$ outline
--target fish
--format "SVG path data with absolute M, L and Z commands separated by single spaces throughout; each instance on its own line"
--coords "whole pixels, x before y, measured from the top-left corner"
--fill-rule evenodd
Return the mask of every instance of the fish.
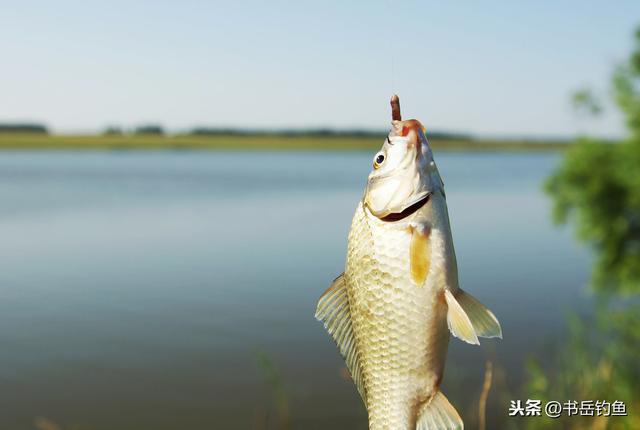
M 485 306 L 459 286 L 458 271 L 443 181 L 437 167 L 422 123 L 414 119 L 402 120 L 398 95 L 391 98 L 392 116 L 391 129 L 380 150 L 375 155 L 364 193 L 356 209 L 349 232 L 345 268 L 319 300 L 315 315 L 332 337 L 346 363 L 347 368 L 367 410 L 369 430 L 401 430 L 464 429 L 464 424 L 458 413 L 440 389 L 443 377 L 450 334 L 470 344 L 479 345 L 479 338 L 502 338 L 502 329 L 496 316 Z

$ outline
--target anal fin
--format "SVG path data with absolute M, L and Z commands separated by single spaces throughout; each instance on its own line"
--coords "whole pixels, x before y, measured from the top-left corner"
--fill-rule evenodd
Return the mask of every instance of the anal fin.
M 430 401 L 424 404 L 418 414 L 418 418 L 416 426 L 416 430 L 464 430 L 464 424 L 456 410 L 441 391 L 437 391 Z
M 340 274 L 334 281 L 328 290 L 321 297 L 316 308 L 315 318 L 323 323 L 326 329 L 332 337 L 339 349 L 341 354 L 345 361 L 352 378 L 366 406 L 367 402 L 363 379 L 362 369 L 359 360 L 359 355 L 353 331 L 349 304 L 348 299 L 344 274 Z

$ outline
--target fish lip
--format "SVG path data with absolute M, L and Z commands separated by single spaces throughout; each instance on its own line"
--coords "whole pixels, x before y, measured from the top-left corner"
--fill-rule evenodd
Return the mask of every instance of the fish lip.
M 408 217 L 416 212 L 421 208 L 428 203 L 432 194 L 433 193 L 429 192 L 427 194 L 400 212 L 396 213 L 391 213 L 383 217 L 380 217 L 379 219 L 386 222 L 394 222 L 402 220 Z

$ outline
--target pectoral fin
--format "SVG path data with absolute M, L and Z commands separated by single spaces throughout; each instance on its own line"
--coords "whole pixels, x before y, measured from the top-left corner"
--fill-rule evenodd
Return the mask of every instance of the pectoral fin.
M 478 337 L 483 337 L 488 338 L 495 337 L 502 338 L 502 332 L 501 327 L 495 315 L 474 297 L 460 289 L 456 292 L 455 296 L 446 288 L 445 296 L 448 307 L 447 321 L 450 329 L 453 335 L 471 344 L 479 344 Z
M 456 410 L 442 393 L 438 390 L 428 403 L 425 404 L 419 412 L 418 419 L 416 426 L 416 430 L 462 430 L 464 426 L 463 422 Z
M 430 268 L 431 258 L 430 237 L 430 232 L 429 228 L 423 225 L 411 226 L 412 236 L 410 246 L 410 267 L 411 277 L 416 285 L 421 286 L 425 283 Z
M 366 407 L 367 401 L 362 375 L 362 368 L 359 359 L 359 355 L 353 332 L 349 305 L 344 274 L 340 274 L 334 281 L 328 290 L 321 297 L 316 308 L 315 318 L 323 323 L 325 327 L 337 345 L 343 358 Z

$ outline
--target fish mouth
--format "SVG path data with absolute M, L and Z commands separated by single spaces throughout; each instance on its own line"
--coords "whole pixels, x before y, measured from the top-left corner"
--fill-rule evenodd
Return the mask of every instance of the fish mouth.
M 416 212 L 426 204 L 430 200 L 431 194 L 430 192 L 423 197 L 400 212 L 396 213 L 391 213 L 385 216 L 380 218 L 382 221 L 389 222 L 393 222 L 405 219 Z

